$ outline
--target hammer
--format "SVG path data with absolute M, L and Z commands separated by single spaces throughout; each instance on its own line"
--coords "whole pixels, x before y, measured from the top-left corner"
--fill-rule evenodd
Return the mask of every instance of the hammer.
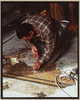
M 16 57 L 12 57 L 10 58 L 11 60 L 11 64 L 14 65 L 17 63 L 19 63 L 19 61 L 26 60 L 30 59 L 28 58 L 23 58 L 19 59 Z
M 13 57 L 18 57 L 18 55 L 7 56 L 3 55 L 3 59 L 7 60 L 5 59 Z

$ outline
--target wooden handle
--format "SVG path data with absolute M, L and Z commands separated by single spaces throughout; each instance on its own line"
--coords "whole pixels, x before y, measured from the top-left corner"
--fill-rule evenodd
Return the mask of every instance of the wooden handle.
M 15 57 L 18 57 L 18 55 L 6 56 L 4 55 L 5 60 L 7 58 Z
M 17 59 L 20 60 L 27 60 L 31 58 L 20 58 L 22 59 Z

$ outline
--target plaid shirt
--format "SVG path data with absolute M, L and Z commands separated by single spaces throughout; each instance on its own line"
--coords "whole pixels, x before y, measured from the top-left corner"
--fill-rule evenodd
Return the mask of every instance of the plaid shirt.
M 54 33 L 53 32 L 52 20 L 47 16 L 38 14 L 35 15 L 33 15 L 26 19 L 23 23 L 27 23 L 31 24 L 35 27 L 36 31 L 36 37 L 40 37 L 41 42 L 45 42 L 46 46 L 44 49 L 44 51 L 41 58 L 38 60 L 42 63 L 46 61 L 48 61 L 51 56 L 52 53 L 54 49 L 54 46 L 56 37 Z M 33 45 L 34 44 L 29 45 L 32 47 Z

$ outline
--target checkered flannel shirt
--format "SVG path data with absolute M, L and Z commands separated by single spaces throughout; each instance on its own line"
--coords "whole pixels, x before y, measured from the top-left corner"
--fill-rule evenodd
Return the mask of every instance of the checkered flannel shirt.
M 40 37 L 41 42 L 45 42 L 46 46 L 44 49 L 44 51 L 41 58 L 38 60 L 42 63 L 43 63 L 47 61 L 48 61 L 51 56 L 52 53 L 54 49 L 55 39 L 55 34 L 53 32 L 52 21 L 49 17 L 44 15 L 36 14 L 37 15 L 33 15 L 26 19 L 23 23 L 27 23 L 31 24 L 35 27 L 36 31 L 36 37 Z M 30 44 L 31 48 L 33 45 L 34 44 Z

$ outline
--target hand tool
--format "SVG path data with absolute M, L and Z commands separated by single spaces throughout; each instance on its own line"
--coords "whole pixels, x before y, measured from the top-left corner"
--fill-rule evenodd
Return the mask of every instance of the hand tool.
M 18 55 L 7 56 L 3 55 L 3 59 L 7 60 L 5 59 L 13 57 L 18 57 Z
M 19 59 L 16 57 L 12 57 L 10 58 L 11 60 L 11 64 L 14 65 L 17 63 L 19 63 L 19 61 L 28 60 L 30 58 L 23 58 Z
M 34 54 L 34 59 L 37 59 L 38 57 L 38 52 L 36 50 Z

